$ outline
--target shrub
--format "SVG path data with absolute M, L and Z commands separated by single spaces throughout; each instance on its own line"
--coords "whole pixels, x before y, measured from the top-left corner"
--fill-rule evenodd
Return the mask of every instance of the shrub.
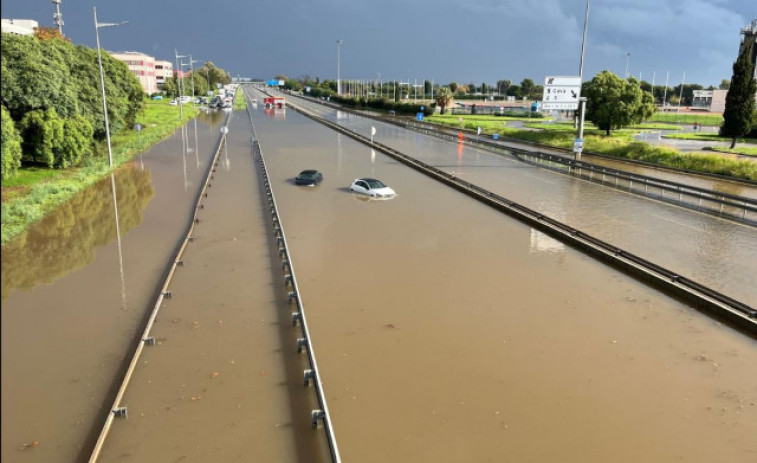
M 64 133 L 64 121 L 58 117 L 57 112 L 53 108 L 46 110 L 36 110 L 28 112 L 21 121 L 20 126 L 23 140 L 22 144 L 23 150 L 22 160 L 29 162 L 41 162 L 50 167 L 55 166 L 55 153 L 56 147 L 60 146 L 62 142 Z
M 21 158 L 22 154 L 21 147 L 21 138 L 10 115 L 5 106 L 0 107 L 1 125 L 0 127 L 1 131 L 0 146 L 2 153 L 2 158 L 1 171 L 2 179 L 8 178 L 14 175 L 21 164 Z

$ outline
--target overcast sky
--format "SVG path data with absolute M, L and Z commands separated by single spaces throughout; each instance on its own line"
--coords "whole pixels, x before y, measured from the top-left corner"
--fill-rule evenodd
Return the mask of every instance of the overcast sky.
M 174 49 L 198 59 L 212 61 L 235 75 L 268 79 L 278 74 L 336 79 L 337 73 L 337 39 L 341 39 L 341 78 L 368 79 L 433 80 L 438 83 L 493 83 L 503 78 L 517 83 L 528 77 L 541 84 L 545 76 L 578 75 L 585 0 L 300 0 L 279 1 L 243 0 L 120 0 L 100 1 L 62 0 L 64 32 L 73 42 L 95 47 L 92 7 L 97 5 L 99 22 L 129 21 L 128 25 L 100 30 L 102 47 L 111 51 L 139 51 L 173 61 Z M 656 84 L 663 84 L 669 71 L 669 86 L 679 85 L 685 72 L 685 82 L 717 86 L 723 78 L 730 79 L 740 40 L 739 30 L 757 18 L 757 0 L 591 0 L 584 74 L 587 80 L 605 68 L 624 77 L 627 59 L 629 73 L 651 82 L 654 71 Z M 53 5 L 50 0 L 2 0 L 2 18 L 35 19 L 42 25 L 52 26 Z

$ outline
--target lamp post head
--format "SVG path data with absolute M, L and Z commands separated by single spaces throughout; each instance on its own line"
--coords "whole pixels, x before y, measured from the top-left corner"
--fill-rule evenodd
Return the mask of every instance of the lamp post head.
M 98 22 L 96 25 L 97 28 L 110 27 L 123 25 L 128 23 L 128 21 L 121 21 L 123 22 L 113 23 L 104 23 Z
M 337 42 L 336 40 L 337 45 L 339 45 L 343 44 L 344 41 L 341 39 L 337 39 Z

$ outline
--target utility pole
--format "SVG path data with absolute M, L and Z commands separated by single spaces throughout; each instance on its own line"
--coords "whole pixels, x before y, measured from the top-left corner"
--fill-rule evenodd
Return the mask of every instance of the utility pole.
M 60 10 L 60 6 L 63 0 L 52 0 L 52 2 L 55 6 L 55 12 L 53 15 L 54 23 L 57 27 L 60 34 L 63 35 L 62 27 L 64 23 L 61 11 Z

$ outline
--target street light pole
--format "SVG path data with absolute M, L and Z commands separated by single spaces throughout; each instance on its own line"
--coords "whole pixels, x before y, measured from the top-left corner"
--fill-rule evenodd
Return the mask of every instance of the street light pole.
M 193 104 L 193 110 L 195 107 L 195 94 L 194 79 L 193 64 L 194 62 L 198 62 L 201 60 L 194 60 L 192 59 L 192 55 L 190 53 L 189 58 L 189 64 L 191 75 L 192 90 Z
M 176 70 L 177 89 L 179 93 L 178 102 L 180 110 L 180 121 L 184 120 L 183 119 L 183 108 L 181 98 L 182 95 L 180 75 L 182 71 L 181 72 L 180 58 L 187 57 L 184 55 L 179 55 L 175 48 Z
M 103 109 L 108 153 L 109 167 L 113 166 L 111 143 L 109 128 L 109 123 L 106 98 L 101 52 L 99 37 L 99 28 L 104 27 L 118 26 L 119 25 L 126 24 L 128 21 L 117 23 L 99 23 L 97 20 L 96 7 L 93 7 L 93 12 L 96 35 L 96 40 L 98 56 L 98 62 L 100 75 L 103 104 Z
M 663 104 L 663 111 L 666 106 L 667 92 L 668 85 L 669 79 L 669 71 L 667 71 L 666 74 L 666 78 L 664 92 L 662 106 Z
M 343 40 L 341 39 L 337 39 L 336 43 L 337 43 L 338 72 L 337 79 L 337 95 L 341 95 L 341 74 L 340 59 L 340 55 L 341 45 L 343 44 Z
M 577 141 L 581 140 L 581 149 L 577 149 L 578 143 L 574 143 L 574 156 L 576 159 L 580 159 L 581 155 L 584 127 L 586 104 L 587 99 L 584 97 L 580 97 L 580 117 L 578 127 L 578 134 Z M 579 78 L 582 85 L 583 82 L 583 72 L 586 40 L 587 36 L 589 14 L 590 0 L 587 0 L 586 5 L 584 26 L 583 31 L 581 51 L 579 67 Z
M 630 52 L 626 52 L 626 65 L 625 78 L 627 79 L 629 76 L 628 70 L 629 68 L 629 62 L 631 54 Z

